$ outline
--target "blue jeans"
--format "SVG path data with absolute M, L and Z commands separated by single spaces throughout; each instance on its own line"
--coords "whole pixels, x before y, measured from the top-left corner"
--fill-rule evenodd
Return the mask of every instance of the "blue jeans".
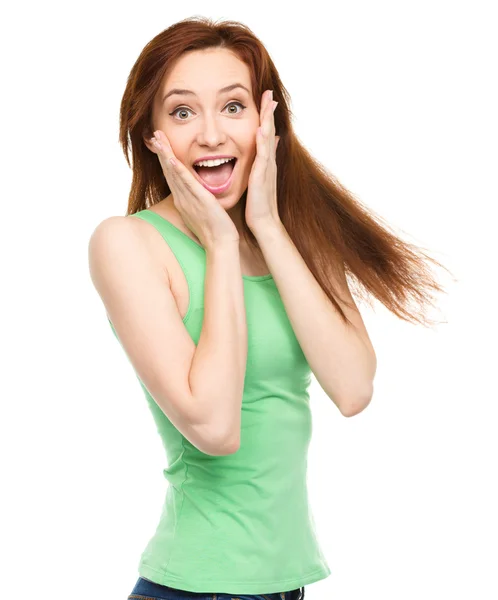
M 258 595 L 252 595 L 221 593 L 202 593 L 186 591 L 161 585 L 144 578 L 139 577 L 132 591 L 131 595 L 128 596 L 128 600 L 304 600 L 304 587 L 290 591 Z

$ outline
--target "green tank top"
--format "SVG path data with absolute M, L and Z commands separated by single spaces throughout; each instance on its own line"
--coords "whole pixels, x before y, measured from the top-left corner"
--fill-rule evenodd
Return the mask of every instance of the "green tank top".
M 162 585 L 193 592 L 258 595 L 289 591 L 326 578 L 331 572 L 319 544 L 307 491 L 307 455 L 312 433 L 312 422 L 308 390 L 311 380 L 311 371 L 290 323 L 273 277 L 269 274 L 261 276 L 243 276 L 244 296 L 248 334 L 248 353 L 242 405 L 240 449 L 231 455 L 211 456 L 200 451 L 177 430 L 159 407 L 139 379 L 166 453 L 167 465 L 163 472 L 168 484 L 157 529 L 141 554 L 138 569 L 140 576 Z M 155 212 L 146 209 L 129 216 L 147 221 L 158 230 L 173 252 L 185 275 L 190 295 L 188 310 L 182 322 L 196 345 L 199 339 L 203 320 L 206 255 L 202 246 Z

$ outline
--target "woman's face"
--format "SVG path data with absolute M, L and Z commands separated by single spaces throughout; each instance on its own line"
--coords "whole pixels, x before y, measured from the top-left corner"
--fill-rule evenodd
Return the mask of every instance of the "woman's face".
M 176 156 L 195 176 L 194 163 L 204 156 L 225 155 L 236 157 L 234 177 L 228 191 L 215 195 L 226 210 L 232 208 L 239 200 L 247 188 L 249 177 L 256 154 L 256 133 L 260 123 L 259 111 L 253 100 L 249 68 L 229 50 L 219 48 L 188 52 L 180 58 L 162 83 L 154 102 L 153 113 L 153 131 L 159 129 L 165 133 Z M 234 84 L 243 86 L 224 91 L 219 91 Z M 175 88 L 184 92 L 170 94 Z M 153 149 L 149 142 L 145 140 L 148 147 Z

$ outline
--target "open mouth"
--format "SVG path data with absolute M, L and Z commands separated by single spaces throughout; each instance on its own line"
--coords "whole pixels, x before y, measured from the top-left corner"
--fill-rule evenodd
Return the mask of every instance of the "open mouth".
M 230 179 L 235 168 L 237 159 L 235 157 L 220 165 L 212 167 L 193 166 L 193 167 L 199 178 L 202 182 L 211 188 L 216 189 L 225 185 Z

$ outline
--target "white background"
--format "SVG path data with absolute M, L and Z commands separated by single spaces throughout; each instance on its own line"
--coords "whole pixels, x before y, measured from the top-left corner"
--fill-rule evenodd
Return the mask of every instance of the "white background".
M 311 391 L 314 431 L 309 456 L 309 488 L 319 539 L 333 574 L 306 588 L 306 600 L 420 600 L 463 599 L 496 600 L 498 552 L 497 493 L 496 289 L 497 115 L 497 25 L 492 2 L 395 1 L 322 3 L 313 0 L 292 8 L 288 3 L 199 1 L 188 2 L 52 3 L 27 2 L 12 6 L 2 20 L 2 194 L 1 245 L 3 290 L 1 440 L 3 487 L 1 519 L 2 598 L 126 599 L 136 582 L 139 556 L 156 527 L 165 490 L 163 449 L 135 374 L 107 323 L 104 307 L 89 278 L 87 244 L 94 227 L 110 215 L 125 215 L 131 175 L 118 143 L 119 106 L 129 72 L 146 42 L 173 23 L 194 14 L 243 21 L 265 43 L 292 98 L 295 130 L 303 143 L 344 184 L 406 239 L 425 248 L 456 275 L 456 283 L 441 271 L 434 272 L 449 293 L 436 298 L 440 311 L 430 315 L 444 322 L 434 330 L 404 323 L 378 303 L 359 306 L 376 350 L 378 364 L 373 401 L 364 412 L 350 419 L 343 417 L 314 380 Z

